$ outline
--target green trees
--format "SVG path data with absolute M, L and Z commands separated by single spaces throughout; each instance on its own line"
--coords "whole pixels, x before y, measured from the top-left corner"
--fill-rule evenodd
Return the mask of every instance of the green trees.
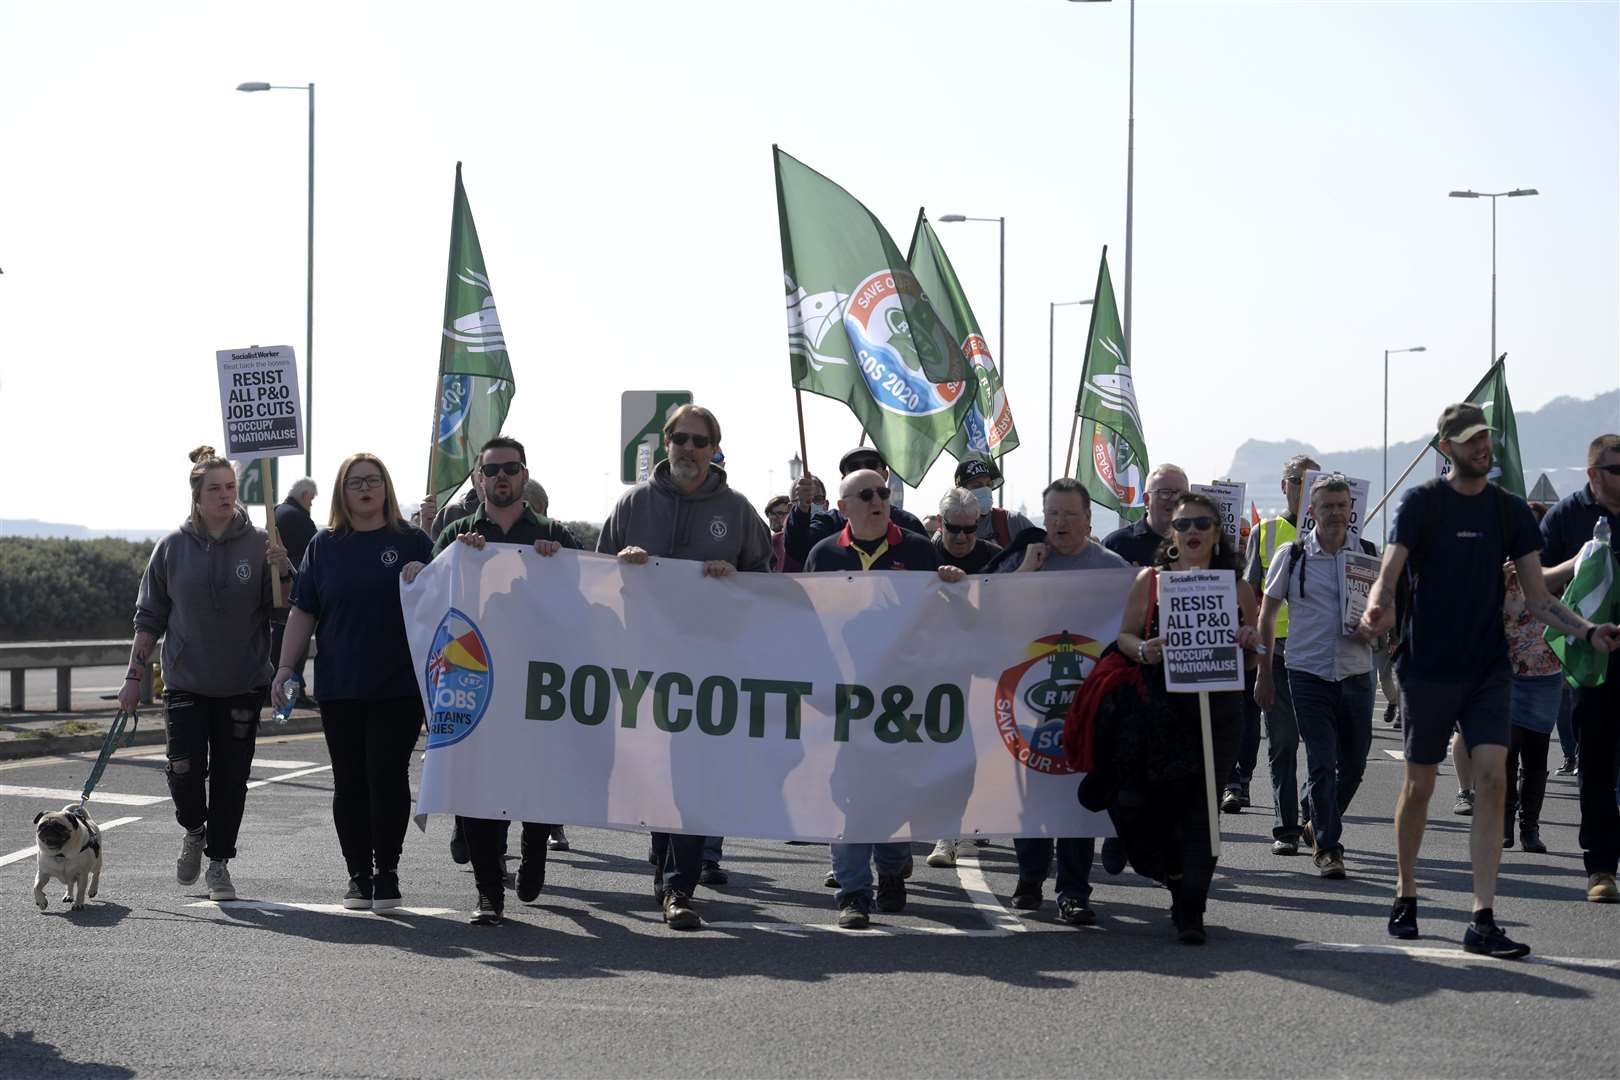
M 0 641 L 124 638 L 132 634 L 132 618 L 139 581 L 154 545 L 153 541 L 136 542 L 112 538 L 82 540 L 0 537 Z

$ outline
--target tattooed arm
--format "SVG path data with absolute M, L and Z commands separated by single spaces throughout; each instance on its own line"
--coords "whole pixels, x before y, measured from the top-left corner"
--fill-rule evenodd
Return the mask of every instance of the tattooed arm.
M 1592 624 L 1550 594 L 1542 570 L 1539 553 L 1532 552 L 1514 561 L 1521 585 L 1525 592 L 1527 609 L 1534 617 L 1563 634 L 1584 639 L 1600 652 L 1611 652 L 1620 646 L 1620 629 L 1612 624 L 1602 625 Z
M 119 707 L 126 712 L 132 711 L 139 705 L 143 681 L 156 645 L 155 635 L 140 629 L 135 635 L 125 679 L 118 695 Z

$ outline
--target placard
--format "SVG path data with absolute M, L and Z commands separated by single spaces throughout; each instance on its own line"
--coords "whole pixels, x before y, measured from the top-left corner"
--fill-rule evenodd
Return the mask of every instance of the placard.
M 1241 528 L 1245 505 L 1246 483 L 1223 480 L 1208 484 L 1195 484 L 1190 486 L 1191 491 L 1209 497 L 1220 509 L 1222 529 L 1226 534 L 1230 550 L 1241 555 L 1243 551 Z
M 1158 576 L 1158 604 L 1160 633 L 1165 639 L 1163 654 L 1167 691 L 1186 693 L 1245 689 L 1242 651 L 1235 640 L 1240 623 L 1233 573 L 1226 571 L 1161 571 Z
M 1346 635 L 1355 633 L 1367 608 L 1372 588 L 1378 577 L 1381 562 L 1380 558 L 1357 551 L 1346 549 L 1344 553 L 1344 624 Z
M 1368 480 L 1345 476 L 1351 491 L 1352 505 L 1346 547 L 1353 550 L 1357 548 L 1366 511 L 1369 504 L 1370 485 Z M 1303 476 L 1299 518 L 1298 535 L 1304 537 L 1316 524 L 1310 508 L 1310 489 L 1316 478 L 1324 473 L 1320 470 L 1307 470 Z
M 253 347 L 216 351 L 225 450 L 223 456 L 232 459 L 297 455 L 303 453 L 303 430 L 295 353 L 291 346 Z

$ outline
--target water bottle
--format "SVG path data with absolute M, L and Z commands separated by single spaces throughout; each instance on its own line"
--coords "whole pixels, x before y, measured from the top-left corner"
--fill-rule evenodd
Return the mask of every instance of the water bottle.
M 1606 546 L 1610 544 L 1611 540 L 1611 530 L 1606 517 L 1599 517 L 1594 528 L 1593 539 L 1601 545 Z
M 295 672 L 284 685 L 284 700 L 273 709 L 272 716 L 277 725 L 285 725 L 303 689 L 303 681 Z

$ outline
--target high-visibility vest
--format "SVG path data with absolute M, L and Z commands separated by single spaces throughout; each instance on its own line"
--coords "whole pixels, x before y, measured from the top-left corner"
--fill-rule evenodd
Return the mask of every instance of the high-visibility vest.
M 1259 555 L 1263 582 L 1275 553 L 1280 549 L 1285 549 L 1296 539 L 1298 532 L 1296 525 L 1280 517 L 1271 517 L 1262 522 L 1258 531 Z M 1279 607 L 1275 622 L 1275 638 L 1286 639 L 1289 631 L 1288 608 L 1285 600 Z

